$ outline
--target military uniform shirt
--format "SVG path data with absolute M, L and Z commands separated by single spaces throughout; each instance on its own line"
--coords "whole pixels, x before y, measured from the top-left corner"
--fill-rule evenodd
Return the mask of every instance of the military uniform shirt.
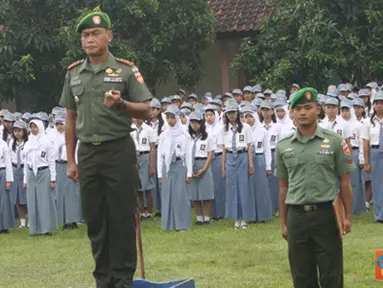
M 336 196 L 336 178 L 352 171 L 355 167 L 352 162 L 352 157 L 351 152 L 345 140 L 335 133 L 323 128 L 318 125 L 314 135 L 310 137 L 302 137 L 298 131 L 279 142 L 276 149 L 276 163 L 275 176 L 281 179 L 288 179 L 288 187 L 286 199 L 286 204 L 295 205 L 311 204 L 325 202 L 334 200 Z
M 374 126 L 369 119 L 365 119 L 363 124 L 361 136 L 363 139 L 371 141 L 370 142 L 370 146 L 373 145 L 379 145 L 380 129 L 381 125 L 380 124 L 383 120 L 380 120 L 376 115 L 373 120 Z
M 104 106 L 104 94 L 112 89 L 119 90 L 123 99 L 132 102 L 142 102 L 151 100 L 152 96 L 143 81 L 142 77 L 137 68 L 128 62 L 123 60 L 119 61 L 110 53 L 108 59 L 100 65 L 98 70 L 94 71 L 87 58 L 82 63 L 68 70 L 65 81 L 60 103 L 60 105 L 70 110 L 77 112 L 76 127 L 77 138 L 82 142 L 86 143 L 110 141 L 126 136 L 132 131 L 131 126 L 131 117 L 127 115 L 124 109 L 118 110 L 109 109 Z

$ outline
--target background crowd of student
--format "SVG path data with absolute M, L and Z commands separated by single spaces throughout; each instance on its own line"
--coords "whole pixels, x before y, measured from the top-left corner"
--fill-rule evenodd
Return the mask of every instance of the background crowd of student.
M 263 223 L 279 215 L 279 182 L 273 173 L 274 167 L 275 147 L 280 140 L 296 131 L 293 117 L 289 112 L 288 102 L 291 95 L 300 89 L 299 84 L 293 84 L 289 92 L 278 90 L 275 94 L 270 88 L 263 91 L 260 85 L 250 86 L 213 97 L 212 93 L 206 93 L 201 99 L 195 94 L 188 95 L 181 89 L 173 96 L 152 100 L 152 114 L 150 120 L 133 119 L 131 135 L 136 144 L 140 190 L 138 195 L 140 218 L 147 220 L 160 216 L 162 229 L 182 231 L 190 229 L 192 224 L 191 209 L 195 209 L 195 225 L 206 225 L 224 218 L 234 220 L 234 229 L 246 229 L 249 223 Z M 35 114 L 0 111 L 2 123 L 0 130 L 0 177 L 0 233 L 8 233 L 10 228 L 16 227 L 16 218 L 20 219 L 20 228 L 29 227 L 30 235 L 48 235 L 62 223 L 64 229 L 74 229 L 82 222 L 81 201 L 79 185 L 66 177 L 67 163 L 65 141 L 65 110 L 56 106 L 49 116 L 42 112 Z M 377 83 L 369 83 L 360 90 L 348 83 L 329 86 L 326 94 L 319 94 L 319 103 L 323 110 L 318 116 L 318 124 L 342 136 L 350 147 L 356 167 L 351 174 L 354 214 L 364 213 L 374 204 L 374 218 L 379 224 L 383 222 L 383 181 L 379 174 L 383 169 L 383 93 Z M 25 223 L 27 211 L 29 222 Z

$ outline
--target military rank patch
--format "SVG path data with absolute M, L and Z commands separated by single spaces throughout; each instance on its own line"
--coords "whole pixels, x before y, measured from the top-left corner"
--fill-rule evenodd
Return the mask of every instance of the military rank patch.
M 136 71 L 138 72 L 135 72 L 135 76 L 137 80 L 140 84 L 143 84 L 144 82 L 144 80 L 140 72 Z
M 239 135 L 239 141 L 243 142 L 244 140 L 244 135 Z
M 343 150 L 346 160 L 347 163 L 352 164 L 353 162 L 351 152 L 349 147 L 345 140 L 343 140 L 341 144 L 343 144 L 342 146 Z

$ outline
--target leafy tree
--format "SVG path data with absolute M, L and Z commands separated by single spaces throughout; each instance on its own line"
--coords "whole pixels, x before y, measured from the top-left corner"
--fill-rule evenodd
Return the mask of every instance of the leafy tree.
M 383 32 L 383 2 L 379 0 L 367 0 L 363 1 L 353 0 L 270 0 L 270 5 L 277 8 L 272 14 L 261 21 L 258 35 L 252 39 L 248 38 L 243 41 L 241 48 L 234 61 L 234 66 L 245 71 L 246 76 L 254 83 L 260 83 L 266 86 L 276 88 L 285 87 L 294 82 L 298 82 L 305 86 L 311 86 L 325 90 L 330 83 L 351 81 L 360 85 L 371 79 L 382 79 L 382 72 L 383 62 L 381 58 L 383 51 L 383 45 L 381 39 Z
M 215 19 L 206 1 L 202 0 L 190 0 L 186 1 L 170 0 L 16 0 L 0 0 L 0 31 L 0 99 L 16 99 L 18 110 L 47 110 L 56 105 L 60 97 L 66 66 L 75 61 L 85 57 L 80 46 L 79 35 L 75 33 L 76 24 L 83 15 L 99 5 L 111 17 L 114 35 L 110 50 L 115 56 L 135 60 L 148 86 L 154 91 L 155 85 L 166 82 L 169 76 L 174 76 L 182 87 L 190 88 L 201 80 L 203 64 L 200 55 L 215 39 Z

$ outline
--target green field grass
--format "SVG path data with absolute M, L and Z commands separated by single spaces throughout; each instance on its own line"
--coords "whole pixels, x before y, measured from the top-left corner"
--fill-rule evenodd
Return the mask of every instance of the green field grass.
M 142 222 L 143 246 L 147 279 L 154 281 L 167 281 L 191 277 L 195 279 L 197 287 L 219 288 L 226 287 L 292 287 L 287 258 L 287 244 L 280 235 L 279 218 L 265 224 L 253 224 L 246 230 L 234 230 L 231 221 L 220 221 L 209 226 L 195 227 L 185 233 L 165 232 L 160 229 L 160 219 Z M 7 235 L 0 234 L 0 287 L 15 288 L 38 288 L 47 287 L 51 288 L 84 287 L 94 286 L 91 274 L 93 267 L 89 244 L 86 234 L 86 226 L 82 225 L 77 231 L 56 231 L 52 237 L 30 237 L 27 230 L 16 229 Z M 374 250 L 383 250 L 383 225 L 373 221 L 372 213 L 353 217 L 353 231 L 344 239 L 344 268 L 346 288 L 383 287 L 383 282 L 374 279 Z M 141 271 L 137 270 L 136 276 L 139 277 Z

